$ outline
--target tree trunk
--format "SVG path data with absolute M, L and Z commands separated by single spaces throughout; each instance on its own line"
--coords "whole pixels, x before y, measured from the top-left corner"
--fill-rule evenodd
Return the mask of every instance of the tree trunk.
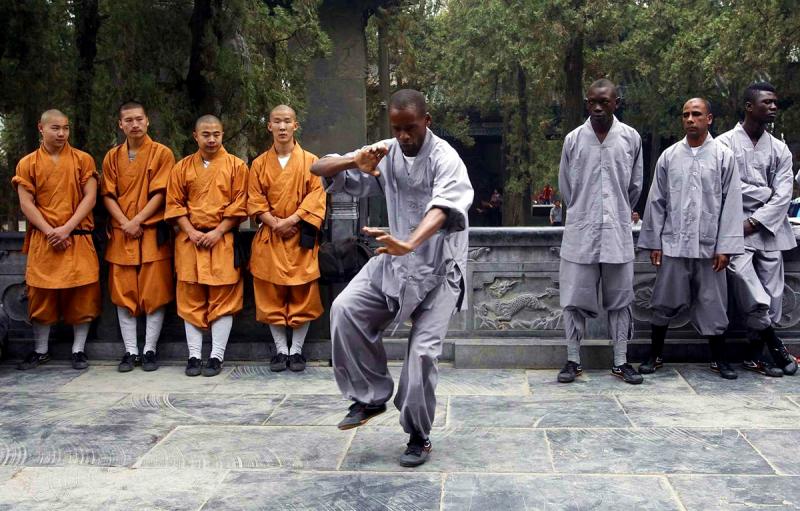
M 584 116 L 583 95 L 584 49 L 584 34 L 582 26 L 577 26 L 573 31 L 567 44 L 564 63 L 565 81 L 564 95 L 565 99 L 562 119 L 564 135 L 581 124 Z M 582 7 L 583 0 L 572 0 L 573 8 L 577 10 Z
M 214 0 L 195 0 L 192 14 L 190 19 L 191 41 L 189 68 L 186 79 L 186 86 L 193 117 L 212 112 L 208 107 L 208 99 L 211 94 L 211 85 L 206 76 L 206 72 L 213 67 L 216 59 L 216 54 L 214 46 L 208 39 L 209 29 L 214 13 L 212 3 L 219 3 Z
M 75 108 L 74 131 L 73 142 L 77 147 L 86 148 L 88 143 L 91 124 L 92 92 L 95 69 L 95 60 L 97 52 L 97 36 L 100 24 L 98 0 L 75 0 L 74 6 L 76 39 L 76 45 L 78 52 L 77 72 L 74 96 Z

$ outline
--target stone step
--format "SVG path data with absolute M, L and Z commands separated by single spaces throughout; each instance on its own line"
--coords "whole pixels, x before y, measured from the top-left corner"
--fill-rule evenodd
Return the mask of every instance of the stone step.
M 452 364 L 457 368 L 490 369 L 535 369 L 560 368 L 565 362 L 566 344 L 563 338 L 449 338 L 445 340 L 441 360 Z M 704 362 L 709 360 L 708 344 L 704 339 L 666 339 L 665 358 L 671 362 Z M 226 349 L 226 359 L 230 361 L 266 361 L 271 357 L 272 344 L 265 342 L 231 341 Z M 587 368 L 607 368 L 613 360 L 613 351 L 609 340 L 584 340 L 581 350 L 582 365 Z M 86 350 L 90 359 L 101 360 L 119 360 L 124 350 L 120 341 L 93 340 L 87 343 Z M 308 339 L 303 352 L 309 360 L 327 362 L 331 359 L 330 341 L 326 339 Z M 185 341 L 181 340 L 162 340 L 159 344 L 159 359 L 181 361 L 187 357 Z M 20 359 L 31 350 L 34 341 L 30 339 L 12 339 L 5 342 L 3 357 L 11 360 Z M 385 338 L 384 345 L 388 360 L 404 360 L 408 342 L 402 338 Z M 635 339 L 628 344 L 629 361 L 633 363 L 643 360 L 649 352 L 649 340 Z M 741 360 L 745 354 L 746 343 L 740 339 L 728 340 L 728 356 L 731 361 Z M 54 359 L 68 360 L 72 344 L 62 341 L 51 341 L 51 354 Z M 791 353 L 800 353 L 800 338 L 784 339 Z M 205 358 L 210 351 L 210 342 L 205 341 L 203 354 Z

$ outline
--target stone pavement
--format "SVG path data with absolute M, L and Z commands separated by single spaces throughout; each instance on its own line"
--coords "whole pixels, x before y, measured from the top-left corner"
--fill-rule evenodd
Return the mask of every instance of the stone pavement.
M 117 374 L 115 365 L 97 363 L 82 373 L 54 362 L 24 374 L 7 364 L 0 367 L 0 510 L 247 510 L 546 510 L 759 510 L 800 509 L 800 464 L 795 462 L 800 445 L 800 376 L 769 379 L 741 371 L 739 381 L 724 381 L 700 365 L 668 366 L 638 387 L 624 384 L 605 371 L 589 371 L 572 385 L 555 384 L 556 370 L 482 370 L 441 368 L 431 461 L 418 469 L 404 469 L 395 462 L 406 442 L 393 409 L 358 430 L 343 432 L 334 427 L 349 405 L 339 396 L 329 367 L 310 367 L 304 374 L 271 374 L 265 366 L 227 364 L 221 376 L 186 378 L 182 366 L 165 366 L 153 373 Z

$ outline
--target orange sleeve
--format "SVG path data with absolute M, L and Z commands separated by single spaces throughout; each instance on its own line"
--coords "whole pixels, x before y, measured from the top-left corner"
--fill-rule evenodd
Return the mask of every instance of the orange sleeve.
M 32 167 L 31 162 L 31 158 L 24 158 L 18 162 L 15 175 L 12 179 L 12 185 L 16 191 L 18 186 L 21 186 L 30 193 L 35 195 L 35 181 L 31 173 Z
M 89 154 L 81 152 L 79 157 L 80 161 L 80 186 L 83 187 L 89 180 L 93 178 L 99 181 L 100 177 L 96 169 L 96 164 L 93 158 Z
M 243 221 L 247 216 L 247 189 L 248 169 L 245 163 L 241 160 L 235 159 L 233 163 L 234 167 L 232 178 L 232 196 L 231 201 L 225 209 L 223 213 L 223 218 L 239 218 Z
M 325 217 L 327 196 L 322 185 L 320 177 L 309 173 L 309 177 L 306 182 L 306 194 L 301 203 L 297 211 L 298 216 L 303 220 L 313 225 L 320 230 Z
M 161 146 L 149 172 L 149 177 L 148 196 L 150 197 L 159 192 L 163 192 L 167 189 L 170 172 L 175 165 L 175 161 L 174 156 L 171 150 L 165 146 Z
M 179 161 L 170 171 L 166 191 L 166 198 L 164 220 L 185 216 L 188 214 L 187 203 L 187 191 L 185 185 L 185 170 Z
M 267 199 L 265 190 L 261 181 L 261 170 L 264 166 L 262 163 L 264 159 L 256 159 L 250 169 L 248 176 L 247 207 L 247 213 L 249 216 L 256 217 L 264 213 L 271 211 L 271 207 Z
M 117 152 L 113 149 L 106 153 L 102 166 L 102 174 L 100 182 L 100 188 L 99 192 L 100 196 L 107 196 L 117 199 L 117 175 L 116 166 L 113 162 L 114 155 L 111 154 Z

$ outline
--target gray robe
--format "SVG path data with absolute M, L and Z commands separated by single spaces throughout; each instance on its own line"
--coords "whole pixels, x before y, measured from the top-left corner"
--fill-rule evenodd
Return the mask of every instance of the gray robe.
M 738 168 L 732 153 L 728 148 L 714 140 L 709 134 L 695 157 L 685 138 L 664 151 L 657 161 L 653 182 L 649 193 L 638 244 L 639 249 L 662 250 L 663 254 L 675 258 L 711 258 L 716 254 L 734 255 L 743 253 L 742 201 Z
M 634 255 L 630 217 L 633 205 L 638 201 L 642 188 L 643 171 L 641 138 L 635 130 L 614 117 L 612 126 L 603 143 L 599 142 L 589 120 L 565 136 L 559 171 L 559 188 L 563 205 L 568 209 L 561 250 L 561 257 L 569 261 L 582 264 L 607 263 L 622 263 L 633 261 Z
M 393 321 L 399 324 L 410 318 L 412 323 L 407 352 L 394 401 L 400 413 L 400 422 L 406 432 L 427 437 L 432 427 L 436 404 L 435 390 L 438 379 L 438 361 L 450 318 L 466 288 L 464 281 L 468 247 L 467 212 L 472 203 L 473 193 L 465 165 L 451 146 L 429 131 L 412 167 L 408 168 L 398 143 L 394 140 L 385 141 L 390 150 L 377 167 L 381 174 L 378 179 L 355 169 L 344 171 L 326 180 L 328 192 L 345 192 L 358 197 L 385 193 L 391 234 L 400 239 L 408 239 L 430 209 L 436 206 L 449 212 L 444 227 L 410 253 L 401 257 L 382 255 L 372 258 L 333 303 L 330 313 L 334 375 L 344 396 L 362 403 L 383 404 L 393 395 L 394 381 L 389 373 L 382 341 L 383 330 Z

